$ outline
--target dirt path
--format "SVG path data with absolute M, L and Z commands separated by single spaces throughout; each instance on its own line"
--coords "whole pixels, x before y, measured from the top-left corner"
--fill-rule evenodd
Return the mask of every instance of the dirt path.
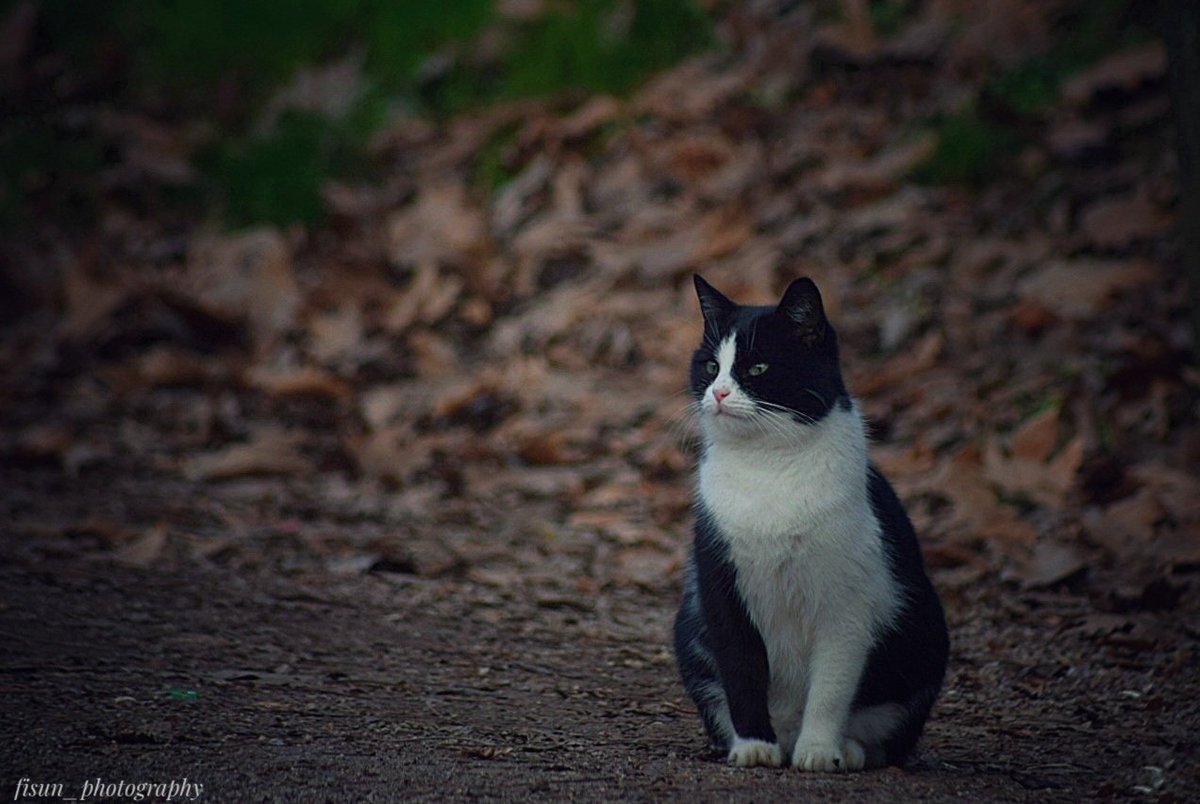
M 1175 233 L 1179 201 L 1164 52 L 1152 39 L 1120 38 L 1070 76 L 1039 73 L 1110 3 L 905 3 L 912 25 L 869 41 L 810 3 L 722 3 L 724 49 L 675 66 L 628 97 L 504 103 L 438 124 L 402 116 L 381 133 L 372 183 L 330 187 L 327 225 L 225 232 L 160 207 L 167 188 L 145 176 L 145 153 L 122 133 L 151 123 L 146 141 L 196 149 L 194 125 L 94 102 L 64 108 L 63 120 L 95 116 L 116 161 L 95 176 L 70 176 L 105 207 L 96 226 L 45 222 L 0 238 L 1 309 L 0 385 L 0 800 L 26 799 L 20 780 L 77 794 L 85 780 L 203 783 L 203 801 L 588 800 L 1185 800 L 1200 797 L 1200 392 Z M 686 430 L 686 366 L 701 332 L 691 273 L 699 272 L 738 300 L 768 302 L 799 274 L 819 282 L 883 467 L 915 521 L 952 627 L 953 650 L 946 688 L 912 767 L 841 778 L 729 768 L 706 751 L 701 726 L 676 679 L 668 636 L 686 549 L 696 439 Z M 1070 81 L 1045 109 L 1013 91 Z
M 557 603 L 534 584 L 505 595 L 464 579 L 429 579 L 398 572 L 292 574 L 188 565 L 164 570 L 128 568 L 101 557 L 39 558 L 14 550 L 0 573 L 0 611 L 4 794 L 11 797 L 21 777 L 77 789 L 85 781 L 199 781 L 205 801 L 572 800 L 793 800 L 811 798 L 1041 801 L 1144 797 L 1184 801 L 1200 766 L 1195 726 L 1200 715 L 1195 636 L 1163 614 L 1131 617 L 1125 638 L 1102 643 L 1066 626 L 1090 615 L 1086 603 L 1068 594 L 1019 595 L 988 584 L 949 599 L 955 647 L 947 690 L 913 767 L 844 778 L 727 768 L 706 752 L 698 722 L 677 683 L 667 640 L 673 594 L 620 591 L 590 601 Z M 1143 649 L 1138 636 L 1166 629 L 1179 640 L 1170 654 Z

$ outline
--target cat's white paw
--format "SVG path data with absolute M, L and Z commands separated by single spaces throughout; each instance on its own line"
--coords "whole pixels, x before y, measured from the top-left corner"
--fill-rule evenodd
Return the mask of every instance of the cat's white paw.
M 793 753 L 792 764 L 796 769 L 807 772 L 845 772 L 862 770 L 865 765 L 865 752 L 862 745 L 856 740 L 847 737 L 840 746 L 830 743 L 798 741 Z
M 779 767 L 782 763 L 783 758 L 781 749 L 778 744 L 756 739 L 744 739 L 739 737 L 734 739 L 727 760 L 729 764 L 741 767 L 760 766 Z

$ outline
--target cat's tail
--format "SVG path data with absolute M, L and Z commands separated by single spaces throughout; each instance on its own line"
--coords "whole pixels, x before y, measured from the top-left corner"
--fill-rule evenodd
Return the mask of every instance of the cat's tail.
M 915 748 L 930 713 L 940 691 L 940 684 L 925 687 L 918 691 L 905 706 L 906 712 L 898 727 L 880 747 L 884 751 L 886 765 L 903 766 Z

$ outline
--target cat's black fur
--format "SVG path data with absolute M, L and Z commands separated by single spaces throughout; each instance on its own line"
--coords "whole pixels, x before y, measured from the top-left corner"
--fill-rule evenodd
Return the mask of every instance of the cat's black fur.
M 794 745 L 780 745 L 770 759 L 730 751 L 736 742 L 750 740 L 776 745 L 778 739 L 767 701 L 772 678 L 767 646 L 739 585 L 739 568 L 731 553 L 731 543 L 702 489 L 697 495 L 694 549 L 674 632 L 679 670 L 714 745 L 741 764 L 788 764 Z M 790 418 L 796 427 L 818 431 L 832 414 L 859 417 L 841 377 L 836 334 L 826 318 L 816 286 L 806 278 L 792 283 L 778 306 L 755 307 L 735 305 L 697 276 L 695 280 L 704 318 L 704 337 L 691 362 L 691 392 L 699 405 L 716 382 L 710 369 L 722 341 L 732 336 L 738 346 L 729 381 L 761 409 L 771 408 Z M 878 571 L 890 573 L 898 602 L 886 625 L 871 633 L 873 641 L 862 667 L 846 667 L 845 673 L 859 673 L 851 714 L 882 704 L 897 704 L 903 712 L 879 741 L 862 740 L 866 767 L 904 763 L 918 739 L 942 683 L 948 658 L 948 635 L 941 603 L 926 573 L 914 528 L 892 488 L 877 468 L 865 459 L 865 437 L 860 477 L 849 482 L 865 485 L 862 495 L 880 529 L 877 539 L 883 543 Z M 767 490 L 770 495 L 791 495 L 793 490 L 783 486 Z M 749 372 L 755 364 L 770 366 L 758 377 Z M 828 769 L 846 769 L 844 762 L 834 761 Z M 756 548 L 741 544 L 742 556 Z M 795 662 L 808 662 L 807 656 L 792 656 Z M 710 436 L 705 450 L 717 449 Z M 846 543 L 845 550 L 857 549 L 856 543 Z M 796 460 L 805 460 L 801 445 Z

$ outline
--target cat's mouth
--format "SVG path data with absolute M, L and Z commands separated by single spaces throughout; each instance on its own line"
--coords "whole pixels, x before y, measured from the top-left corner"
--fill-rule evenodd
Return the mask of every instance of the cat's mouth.
M 753 412 L 734 408 L 727 406 L 721 406 L 719 405 L 712 410 L 712 414 L 715 418 L 722 419 L 745 420 L 753 417 Z

